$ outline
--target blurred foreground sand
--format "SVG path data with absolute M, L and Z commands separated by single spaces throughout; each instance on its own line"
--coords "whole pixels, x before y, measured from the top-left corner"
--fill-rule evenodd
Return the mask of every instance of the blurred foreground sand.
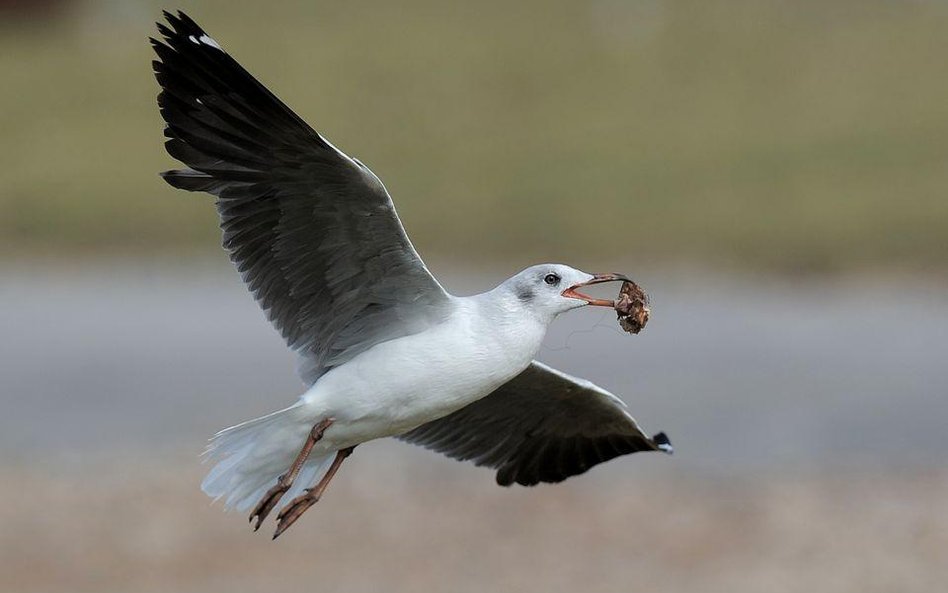
M 271 521 L 253 535 L 243 516 L 211 507 L 197 488 L 201 469 L 191 457 L 168 455 L 150 464 L 126 459 L 83 464 L 66 471 L 6 469 L 0 489 L 0 592 L 69 591 L 107 593 L 111 591 L 389 591 L 605 591 L 903 592 L 940 590 L 948 580 L 948 473 L 748 478 L 734 481 L 635 475 L 634 465 L 615 464 L 560 486 L 506 490 L 495 487 L 488 472 L 459 464 L 417 462 L 436 458 L 398 452 L 393 457 L 368 450 L 341 474 L 322 502 L 277 542 L 270 542 Z

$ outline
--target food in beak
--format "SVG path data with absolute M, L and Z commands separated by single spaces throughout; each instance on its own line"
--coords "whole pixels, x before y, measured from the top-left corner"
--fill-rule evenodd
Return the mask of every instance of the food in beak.
M 644 328 L 649 319 L 650 311 L 648 304 L 648 297 L 642 288 L 630 280 L 625 280 L 621 287 L 619 295 L 613 306 L 616 311 L 620 327 L 626 332 L 636 334 Z
M 627 277 L 620 274 L 608 273 L 606 274 L 595 274 L 591 279 L 586 282 L 571 286 L 561 293 L 564 297 L 579 299 L 585 301 L 588 305 L 609 307 L 611 308 L 615 306 L 615 301 L 611 300 L 594 298 L 578 291 L 580 287 L 607 282 L 618 281 L 630 281 Z
M 621 328 L 626 332 L 636 334 L 642 330 L 648 321 L 650 313 L 647 296 L 643 289 L 624 275 L 612 273 L 606 274 L 596 274 L 587 282 L 572 286 L 562 292 L 562 296 L 584 300 L 588 305 L 612 307 L 617 313 L 618 319 Z M 598 299 L 581 293 L 577 289 L 583 286 L 619 280 L 623 282 L 617 300 Z

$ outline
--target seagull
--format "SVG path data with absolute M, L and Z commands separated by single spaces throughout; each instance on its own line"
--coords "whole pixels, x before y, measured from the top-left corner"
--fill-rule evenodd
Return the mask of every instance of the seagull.
M 168 153 L 186 167 L 161 173 L 173 188 L 215 195 L 222 230 L 223 245 L 257 302 L 297 356 L 306 391 L 289 407 L 226 429 L 211 438 L 204 456 L 214 464 L 201 485 L 205 493 L 231 508 L 248 511 L 255 531 L 283 499 L 288 501 L 277 514 L 274 540 L 319 500 L 343 462 L 360 443 L 391 436 L 495 471 L 498 485 L 557 483 L 620 455 L 643 451 L 673 451 L 664 432 L 647 437 L 619 398 L 588 381 L 568 375 L 534 360 L 548 327 L 559 314 L 585 306 L 614 306 L 613 301 L 590 297 L 579 290 L 591 284 L 629 280 L 619 273 L 590 274 L 560 263 L 528 267 L 487 292 L 470 296 L 453 296 L 433 277 L 410 242 L 384 184 L 366 165 L 337 149 L 252 76 L 186 14 L 163 12 L 168 24 L 157 23 L 162 40 L 150 39 L 157 56 L 152 66 L 161 89 L 158 99 Z

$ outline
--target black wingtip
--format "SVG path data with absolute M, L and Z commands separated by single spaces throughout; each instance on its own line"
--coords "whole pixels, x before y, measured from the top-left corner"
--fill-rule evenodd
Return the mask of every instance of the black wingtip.
M 204 33 L 201 27 L 190 17 L 183 11 L 179 10 L 177 14 L 177 21 L 185 27 L 191 33 Z
M 174 14 L 166 9 L 161 12 L 165 22 L 157 21 L 156 25 L 159 31 L 166 39 L 170 40 L 175 37 L 179 37 L 186 38 L 190 35 L 198 36 L 207 34 L 194 20 L 183 11 L 179 10 Z
M 670 440 L 664 432 L 659 432 L 652 437 L 652 440 L 656 448 L 668 454 L 674 454 L 674 449 Z
M 177 11 L 177 15 L 171 11 L 167 10 L 162 10 L 162 15 L 165 20 L 174 27 L 177 28 L 177 25 L 181 22 L 181 17 L 184 13 L 180 10 Z
M 165 23 L 161 22 L 156 22 L 156 27 L 158 32 L 162 36 L 163 40 L 155 40 L 159 43 L 168 42 L 173 38 L 175 34 L 173 30 L 168 27 Z
M 160 47 L 168 47 L 179 53 L 187 53 L 196 48 L 209 48 L 226 54 L 225 50 L 199 25 L 189 16 L 181 10 L 175 15 L 168 11 L 162 11 L 166 22 L 156 21 L 156 27 L 162 39 L 158 41 L 153 40 L 152 44 L 160 54 Z

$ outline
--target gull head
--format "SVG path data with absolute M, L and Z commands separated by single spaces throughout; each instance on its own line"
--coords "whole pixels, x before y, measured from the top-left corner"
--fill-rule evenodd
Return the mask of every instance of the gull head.
M 584 306 L 601 306 L 613 308 L 614 300 L 600 299 L 583 294 L 579 289 L 585 286 L 606 282 L 628 280 L 624 275 L 612 273 L 590 274 L 563 264 L 542 264 L 529 267 L 506 281 L 503 285 L 510 289 L 522 305 L 551 320 L 561 313 Z

